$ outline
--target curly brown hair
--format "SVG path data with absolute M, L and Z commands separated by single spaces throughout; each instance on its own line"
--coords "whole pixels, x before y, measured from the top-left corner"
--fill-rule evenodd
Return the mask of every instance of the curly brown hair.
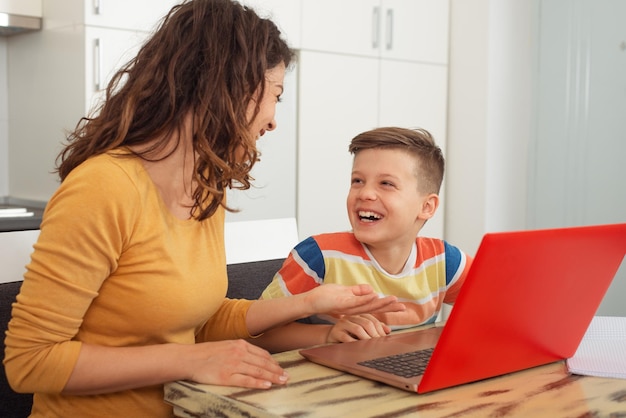
M 266 72 L 282 63 L 289 68 L 295 56 L 273 21 L 259 17 L 252 9 L 230 0 L 190 0 L 173 7 L 160 23 L 158 28 L 140 49 L 137 55 L 118 71 L 107 86 L 105 100 L 90 116 L 83 117 L 67 138 L 68 143 L 57 158 L 57 170 L 62 182 L 75 167 L 89 158 L 116 148 L 151 143 L 145 151 L 131 153 L 148 161 L 150 153 L 166 148 L 170 136 L 182 133 L 184 117 L 191 114 L 193 121 L 193 146 L 196 157 L 194 172 L 193 214 L 198 209 L 197 220 L 209 218 L 221 204 L 228 210 L 224 198 L 226 188 L 249 189 L 251 180 L 250 171 L 261 154 L 249 138 L 247 107 L 251 100 L 264 95 Z M 238 157 L 244 149 L 245 164 Z M 259 112 L 258 101 L 252 120 Z

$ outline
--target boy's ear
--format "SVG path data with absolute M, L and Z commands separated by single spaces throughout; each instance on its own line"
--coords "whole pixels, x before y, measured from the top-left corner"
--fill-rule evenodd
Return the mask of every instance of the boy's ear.
M 424 200 L 422 204 L 421 210 L 418 216 L 418 219 L 427 220 L 433 217 L 438 207 L 440 202 L 438 194 L 430 193 Z

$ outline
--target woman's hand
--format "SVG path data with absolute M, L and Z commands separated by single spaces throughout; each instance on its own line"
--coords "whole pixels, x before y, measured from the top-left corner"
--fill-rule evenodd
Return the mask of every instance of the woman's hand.
M 364 315 L 344 316 L 335 323 L 330 330 L 327 337 L 327 343 L 339 343 L 380 337 L 391 333 L 391 328 L 372 315 L 368 314 L 362 314 Z
M 196 344 L 198 349 L 192 359 L 187 358 L 192 362 L 189 366 L 193 373 L 189 379 L 198 383 L 264 389 L 268 388 L 275 384 L 283 385 L 287 381 L 288 375 L 272 357 L 268 352 L 243 340 L 227 340 L 229 341 L 212 342 Z
M 274 384 L 284 384 L 288 377 L 286 373 L 268 352 L 243 340 L 229 340 L 191 344 L 161 344 L 132 347 L 108 347 L 82 343 L 77 362 L 63 391 L 67 395 L 87 395 L 108 393 L 160 384 L 171 381 L 186 379 L 207 384 L 234 386 L 259 389 L 269 388 Z
M 334 284 L 324 284 L 302 294 L 305 297 L 312 314 L 355 315 L 366 313 L 376 313 L 404 311 L 406 309 L 405 305 L 397 301 L 396 296 L 388 296 L 381 298 L 375 293 L 370 285 L 364 284 L 349 286 Z
M 303 318 L 318 314 L 329 314 L 337 316 L 371 313 L 398 312 L 406 309 L 405 305 L 397 301 L 396 296 L 379 297 L 370 285 L 364 284 L 349 286 L 334 284 L 324 284 L 306 292 L 287 297 L 271 299 L 261 299 L 254 302 L 249 308 L 246 317 L 246 325 L 250 335 L 257 335 L 275 327 Z

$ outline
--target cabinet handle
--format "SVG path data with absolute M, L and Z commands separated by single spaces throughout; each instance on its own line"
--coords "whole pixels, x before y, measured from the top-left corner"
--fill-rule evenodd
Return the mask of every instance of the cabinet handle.
M 372 49 L 379 49 L 380 16 L 380 7 L 374 7 L 372 13 Z
M 94 15 L 100 15 L 100 10 L 101 12 L 100 5 L 100 0 L 93 0 L 93 11 Z
M 390 51 L 393 47 L 393 9 L 388 9 L 386 15 L 386 49 Z
M 96 92 L 100 91 L 102 87 L 102 82 L 101 78 L 102 74 L 102 67 L 101 69 L 102 62 L 101 51 L 100 38 L 95 38 L 93 45 L 93 75 L 94 85 L 93 83 L 94 91 Z

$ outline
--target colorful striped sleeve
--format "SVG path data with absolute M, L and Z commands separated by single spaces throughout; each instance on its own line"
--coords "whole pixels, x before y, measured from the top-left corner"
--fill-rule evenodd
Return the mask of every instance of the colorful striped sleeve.
M 471 264 L 472 258 L 468 256 L 458 248 L 444 241 L 445 256 L 446 262 L 446 279 L 447 291 L 444 299 L 444 303 L 451 304 L 455 301 L 465 280 Z
M 281 268 L 276 274 L 271 282 L 262 294 L 263 299 L 277 298 L 306 292 L 322 284 L 325 273 L 325 267 L 323 255 L 316 241 L 311 236 L 294 247 Z

